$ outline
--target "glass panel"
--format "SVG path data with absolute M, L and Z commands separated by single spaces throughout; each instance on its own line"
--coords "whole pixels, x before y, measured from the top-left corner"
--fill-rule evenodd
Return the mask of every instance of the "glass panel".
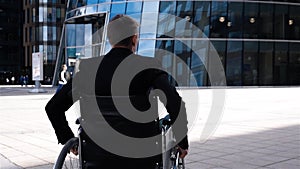
M 44 8 L 43 7 L 39 7 L 39 22 L 43 22 L 44 10 Z
M 51 22 L 56 22 L 56 17 L 57 19 L 56 13 L 57 15 L 56 8 L 52 8 L 52 13 Z
M 47 41 L 48 39 L 48 32 L 47 31 L 48 27 L 46 26 L 41 27 L 43 28 L 43 41 Z
M 275 5 L 275 13 L 274 34 L 274 38 L 279 39 L 285 39 L 287 31 L 288 25 L 288 6 L 286 5 Z
M 227 85 L 232 86 L 240 86 L 242 83 L 241 79 L 242 71 L 241 73 L 242 57 L 242 42 L 232 41 L 228 41 L 227 51 L 226 66 L 226 71 Z
M 176 71 L 175 73 L 178 87 L 179 86 L 188 86 L 189 84 L 189 78 L 190 76 L 188 72 L 189 68 L 186 66 L 183 65 L 189 65 L 189 61 L 191 56 L 191 50 L 187 45 L 191 46 L 192 41 L 188 41 L 184 40 L 184 41 L 175 40 L 174 49 L 174 53 L 176 56 L 175 61 L 176 65 L 175 69 Z
M 300 39 L 300 17 L 299 13 L 300 9 L 300 6 L 290 6 L 290 11 L 289 22 L 288 20 L 289 24 L 289 32 L 288 30 L 289 35 L 289 39 L 293 39 L 298 40 Z
M 273 43 L 263 42 L 260 43 L 259 60 L 258 58 L 259 64 L 259 85 L 272 85 L 273 79 Z
M 84 39 L 85 41 L 84 37 L 85 33 L 84 34 L 85 26 L 84 24 L 76 24 L 76 35 L 75 33 L 76 38 L 72 40 L 75 40 L 76 42 L 76 46 L 83 46 L 84 44 Z
M 210 2 L 204 1 L 196 1 L 194 7 L 194 17 L 193 24 L 199 28 L 201 30 L 194 30 L 193 35 L 193 37 L 197 38 L 208 37 L 209 35 L 209 28 L 210 8 Z
M 212 1 L 212 5 L 211 22 L 211 32 L 210 36 L 213 37 L 218 38 L 220 37 L 225 38 L 227 34 L 227 24 L 228 20 L 227 15 L 227 2 L 224 2 Z
M 175 16 L 174 18 L 176 3 L 175 1 L 162 1 L 160 4 L 159 13 L 160 11 L 158 27 L 158 32 L 157 37 L 174 37 L 175 27 Z
M 258 14 L 258 4 L 256 3 L 245 3 L 244 18 L 245 18 L 244 25 L 244 38 L 258 38 L 258 25 L 259 21 Z
M 197 40 L 199 41 L 193 41 L 193 48 L 191 60 L 191 69 L 195 77 L 197 84 L 197 86 L 206 86 L 207 82 L 207 73 L 205 65 L 207 65 L 208 53 L 209 53 L 208 48 L 209 50 L 208 46 L 209 42 L 207 41 Z M 190 85 L 193 86 L 194 86 L 192 79 L 191 77 L 190 81 Z M 190 76 L 192 76 L 191 74 Z
M 180 18 L 178 18 L 176 19 L 176 23 L 175 28 L 176 26 L 175 33 L 175 37 L 191 37 L 192 33 L 192 24 L 190 23 L 192 18 L 193 8 L 193 1 L 178 1 L 177 3 L 176 16 Z
M 290 43 L 289 58 L 289 85 L 300 85 L 300 49 L 300 43 Z
M 162 40 L 157 40 L 156 43 L 156 48 L 162 50 L 158 50 L 158 53 L 156 53 L 155 57 L 162 61 L 162 66 L 164 69 L 165 70 L 171 74 L 172 70 L 173 57 L 174 45 L 174 41 L 172 40 L 166 40 L 160 41 Z
M 61 21 L 61 9 L 59 8 L 57 8 L 56 13 L 56 21 L 59 22 Z
M 228 37 L 231 38 L 241 38 L 242 36 L 242 35 L 243 15 L 243 3 L 239 2 L 229 2 L 228 5 L 228 20 L 227 24 L 228 30 Z
M 85 48 L 81 47 L 75 48 L 69 48 L 69 46 L 66 50 L 67 56 L 69 58 L 81 58 L 85 57 L 85 52 L 84 54 Z
M 142 2 L 129 2 L 127 3 L 126 14 L 129 15 L 130 15 L 130 17 L 134 18 L 139 24 L 140 22 L 140 18 L 141 20 L 140 16 L 142 8 Z
M 150 57 L 154 57 L 155 47 L 155 40 L 140 40 L 139 43 L 138 50 L 138 54 L 144 56 Z
M 243 66 L 243 85 L 257 85 L 258 74 L 257 65 L 258 46 L 258 42 L 244 42 L 244 47 Z
M 75 38 L 76 34 L 75 29 L 76 31 L 75 26 L 75 24 L 66 24 L 66 42 L 67 42 L 66 46 L 75 46 L 76 44 Z
M 119 3 L 115 4 L 112 4 L 111 8 L 111 12 L 110 19 L 112 19 L 115 15 L 120 14 L 126 13 L 125 12 L 125 7 L 126 3 Z
M 110 4 L 102 4 L 98 5 L 98 12 L 106 12 L 110 10 Z
M 91 6 L 87 6 L 86 9 L 86 14 L 89 14 L 96 13 L 98 9 L 98 6 L 97 5 L 93 5 Z
M 144 2 L 143 9 L 142 19 L 140 27 L 140 38 L 155 38 L 156 36 L 157 28 L 158 10 L 158 6 L 159 2 Z
M 275 43 L 275 48 L 274 65 L 274 79 L 273 84 L 276 85 L 282 85 L 287 84 L 287 76 L 288 74 L 287 70 L 288 58 L 288 44 L 286 43 Z
M 32 8 L 32 22 L 35 22 L 36 12 L 35 8 Z
M 260 4 L 260 18 L 259 31 L 260 29 L 259 37 L 261 38 L 265 38 L 269 39 L 273 38 L 273 4 Z
M 98 0 L 87 0 L 87 5 L 93 4 L 97 4 L 98 2 Z

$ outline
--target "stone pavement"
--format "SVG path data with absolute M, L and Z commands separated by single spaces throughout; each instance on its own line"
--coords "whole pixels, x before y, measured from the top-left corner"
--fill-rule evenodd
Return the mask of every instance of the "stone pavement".
M 212 95 L 212 89 L 199 89 L 200 101 L 200 111 L 199 118 L 189 134 L 190 140 L 190 150 L 188 155 L 185 160 L 187 169 L 254 169 L 258 168 L 271 169 L 300 169 L 300 87 L 286 87 L 284 88 L 230 88 L 226 89 L 226 96 L 225 105 L 221 120 L 215 132 L 210 136 L 208 140 L 204 140 L 200 135 L 203 130 L 203 126 L 211 124 L 205 124 L 205 120 L 209 115 L 213 98 Z M 53 130 L 44 110 L 44 106 L 56 90 L 54 88 L 44 87 L 47 93 L 37 93 L 39 94 L 28 93 L 29 88 L 11 87 L 0 87 L 0 165 L 0 169 L 42 169 L 51 168 L 62 146 L 57 144 L 56 138 Z M 74 123 L 76 116 L 72 107 L 66 114 L 71 127 L 75 132 L 77 127 Z

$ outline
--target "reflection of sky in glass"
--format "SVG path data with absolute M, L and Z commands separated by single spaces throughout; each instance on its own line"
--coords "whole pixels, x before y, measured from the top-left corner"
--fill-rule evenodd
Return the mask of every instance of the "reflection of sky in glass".
M 155 47 L 155 40 L 140 40 L 139 43 L 138 50 L 138 54 L 144 56 L 150 57 L 154 57 Z
M 141 24 L 141 28 L 140 37 L 143 38 L 154 38 L 156 37 L 157 23 L 158 14 L 156 13 L 143 13 Z
M 93 4 L 97 4 L 98 2 L 98 0 L 87 0 L 87 5 Z
M 112 4 L 111 9 L 111 13 L 110 18 L 112 18 L 117 14 L 124 14 L 125 12 L 125 5 L 127 4 L 123 3 L 119 3 L 115 4 Z

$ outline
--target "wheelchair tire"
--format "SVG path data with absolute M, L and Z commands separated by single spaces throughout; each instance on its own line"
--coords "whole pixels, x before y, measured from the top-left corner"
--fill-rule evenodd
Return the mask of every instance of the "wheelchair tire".
M 79 138 L 72 138 L 64 145 L 59 155 L 53 168 L 54 169 L 79 169 L 81 165 L 80 163 L 79 156 L 80 155 L 75 156 L 74 154 L 70 153 L 70 149 L 77 145 L 79 145 Z

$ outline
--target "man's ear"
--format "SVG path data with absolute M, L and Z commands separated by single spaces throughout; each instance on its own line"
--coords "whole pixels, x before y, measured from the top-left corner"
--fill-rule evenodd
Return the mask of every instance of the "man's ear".
M 137 45 L 138 41 L 138 36 L 137 35 L 133 35 L 132 40 L 132 44 L 133 46 Z

